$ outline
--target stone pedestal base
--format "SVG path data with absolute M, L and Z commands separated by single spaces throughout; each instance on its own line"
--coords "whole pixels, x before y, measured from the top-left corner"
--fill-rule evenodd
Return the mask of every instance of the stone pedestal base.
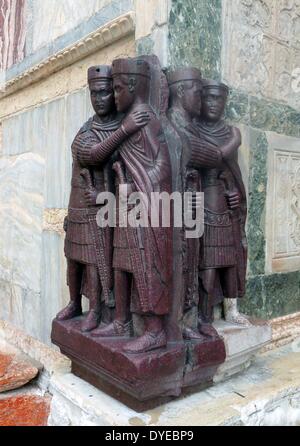
M 62 353 L 69 357 L 72 361 L 72 369 L 73 373 L 120 400 L 135 410 L 142 411 L 155 407 L 172 398 L 179 396 L 184 388 L 206 384 L 211 384 L 218 367 L 225 359 L 225 348 L 222 339 L 209 339 L 205 342 L 181 342 L 169 343 L 166 348 L 155 350 L 149 353 L 139 354 L 128 354 L 122 351 L 123 344 L 128 342 L 128 338 L 93 338 L 88 334 L 80 332 L 81 318 L 77 318 L 69 321 L 60 322 L 54 319 L 52 330 L 52 342 L 60 347 Z
M 265 345 L 271 341 L 272 337 L 272 328 L 264 321 L 249 319 L 252 325 L 249 327 L 245 327 L 229 323 L 223 320 L 215 321 L 214 326 L 219 334 L 224 340 L 226 351 L 226 360 L 218 369 L 212 381 L 217 382 L 223 381 L 231 376 L 248 368 L 251 364 L 257 354 Z
M 294 352 L 292 344 L 266 353 L 257 355 L 253 365 L 243 373 L 233 376 L 225 382 L 217 383 L 212 387 L 188 395 L 184 395 L 153 410 L 140 413 L 134 411 L 72 374 L 56 374 L 51 377 L 50 391 L 53 396 L 49 421 L 50 426 L 119 426 L 127 426 L 131 430 L 139 426 L 148 426 L 150 430 L 155 426 L 215 426 L 295 426 L 300 425 L 300 352 Z

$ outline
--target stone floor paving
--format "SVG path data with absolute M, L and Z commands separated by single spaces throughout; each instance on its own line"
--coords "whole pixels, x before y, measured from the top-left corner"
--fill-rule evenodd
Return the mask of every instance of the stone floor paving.
M 50 403 L 51 399 L 47 396 L 43 396 L 39 394 L 37 387 L 32 380 L 38 375 L 39 369 L 26 358 L 15 354 L 0 352 L 0 426 L 46 426 L 50 409 Z
M 36 377 L 38 373 L 38 368 L 34 366 L 28 361 L 21 358 L 16 355 L 4 354 L 0 352 L 0 393 L 19 388 L 26 384 Z
M 51 397 L 42 397 L 34 395 L 23 395 L 23 396 L 4 398 L 6 399 L 0 399 L 0 426 L 46 426 L 49 414 Z

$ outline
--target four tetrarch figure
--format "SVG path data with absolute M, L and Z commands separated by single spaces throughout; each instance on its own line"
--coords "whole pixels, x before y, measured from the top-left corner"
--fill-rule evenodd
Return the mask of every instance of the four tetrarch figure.
M 237 159 L 241 138 L 239 130 L 227 124 L 223 119 L 228 93 L 228 86 L 216 81 L 204 79 L 197 68 L 183 68 L 165 73 L 160 68 L 156 56 L 142 56 L 137 58 L 117 59 L 109 66 L 95 66 L 88 69 L 88 82 L 95 115 L 79 130 L 72 145 L 73 164 L 71 192 L 68 213 L 65 222 L 65 254 L 67 259 L 70 302 L 55 318 L 58 323 L 76 320 L 76 329 L 96 345 L 107 340 L 126 356 L 160 354 L 173 342 L 205 344 L 221 339 L 213 326 L 215 306 L 222 303 L 224 316 L 228 321 L 248 325 L 247 319 L 238 313 L 236 300 L 244 295 L 247 258 L 247 245 L 245 233 L 246 211 L 246 193 Z M 166 227 L 162 223 L 160 206 L 157 202 L 158 225 L 153 226 L 149 207 L 145 212 L 142 225 L 122 225 L 120 203 L 124 203 L 126 217 L 134 207 L 126 201 L 131 195 L 138 192 L 150 202 L 152 193 L 171 193 L 176 192 L 191 192 L 190 210 L 193 214 L 200 204 L 199 192 L 204 192 L 204 230 L 201 237 L 188 238 L 184 228 Z M 100 227 L 97 221 L 97 214 L 104 204 L 96 198 L 103 192 L 116 194 L 116 225 Z M 89 299 L 89 311 L 82 315 L 82 295 Z

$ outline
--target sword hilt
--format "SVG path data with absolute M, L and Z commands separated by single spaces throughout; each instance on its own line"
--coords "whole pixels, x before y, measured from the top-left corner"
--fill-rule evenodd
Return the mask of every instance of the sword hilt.
M 81 170 L 80 175 L 82 176 L 86 183 L 88 189 L 92 189 L 93 187 L 93 185 L 91 175 L 88 169 L 87 170 L 86 168 Z

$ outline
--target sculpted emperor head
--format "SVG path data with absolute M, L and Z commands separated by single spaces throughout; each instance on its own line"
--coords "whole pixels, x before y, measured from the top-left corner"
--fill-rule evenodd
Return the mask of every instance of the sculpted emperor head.
M 201 93 L 202 89 L 201 78 L 201 72 L 195 68 L 188 67 L 179 69 L 168 74 L 168 81 L 170 89 L 171 107 L 181 110 L 185 115 L 191 119 L 195 117 L 199 117 L 201 112 Z
M 90 92 L 91 101 L 93 108 L 95 112 L 99 117 L 103 117 L 109 114 L 115 110 L 114 96 L 112 80 L 112 72 L 110 66 L 102 65 L 97 66 L 89 67 L 88 74 L 88 81 Z
M 115 101 L 118 112 L 127 112 L 135 105 L 148 103 L 149 99 L 150 76 L 150 67 L 148 63 L 141 59 L 135 58 L 137 59 L 118 59 L 114 61 L 112 65 L 113 85 L 115 96 Z
M 216 81 L 210 80 L 203 80 L 202 103 L 202 116 L 205 121 L 212 122 L 218 122 L 223 116 L 229 92 L 228 87 L 224 84 Z

